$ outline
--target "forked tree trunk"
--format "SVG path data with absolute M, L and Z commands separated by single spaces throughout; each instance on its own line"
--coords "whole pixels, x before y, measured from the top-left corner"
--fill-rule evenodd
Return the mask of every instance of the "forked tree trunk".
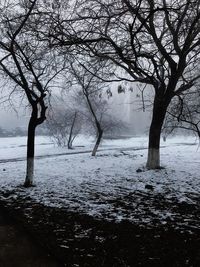
M 98 130 L 98 134 L 96 142 L 92 152 L 92 156 L 95 156 L 101 141 L 103 133 L 103 130 L 99 129 L 101 130 Z
M 160 168 L 160 140 L 162 127 L 165 117 L 168 105 L 169 105 L 170 101 L 170 99 L 164 101 L 160 100 L 156 95 L 154 101 L 154 106 L 153 111 L 152 120 L 149 133 L 149 137 L 148 154 L 147 163 L 146 165 L 148 169 L 155 169 Z
M 34 175 L 34 158 L 35 140 L 35 133 L 36 125 L 34 120 L 32 116 L 29 122 L 28 130 L 27 145 L 27 161 L 26 176 L 24 186 L 26 187 L 30 187 L 33 185 Z

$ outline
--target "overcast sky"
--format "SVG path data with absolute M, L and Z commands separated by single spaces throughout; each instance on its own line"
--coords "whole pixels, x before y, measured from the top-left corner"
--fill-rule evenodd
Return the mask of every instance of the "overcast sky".
M 21 111 L 17 114 L 12 108 L 7 109 L 9 108 L 3 109 L 2 107 L 0 110 L 0 127 L 8 129 L 12 129 L 16 127 L 20 127 L 25 128 L 29 125 L 27 125 L 28 120 L 27 116 Z

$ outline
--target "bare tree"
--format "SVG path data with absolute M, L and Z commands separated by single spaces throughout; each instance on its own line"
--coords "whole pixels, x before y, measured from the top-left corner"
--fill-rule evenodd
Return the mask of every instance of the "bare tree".
M 92 156 L 95 156 L 101 141 L 103 134 L 103 129 L 101 124 L 102 116 L 102 112 L 101 115 L 98 111 L 100 110 L 97 108 L 97 101 L 95 101 L 95 98 L 99 98 L 98 97 L 102 88 L 102 84 L 98 84 L 95 76 L 91 74 L 86 70 L 82 67 L 81 69 L 76 65 L 75 67 L 72 63 L 71 66 L 71 72 L 73 78 L 74 78 L 76 86 L 80 86 L 81 90 L 82 93 L 79 93 L 79 98 L 83 97 L 86 102 L 88 110 L 91 115 L 90 118 L 92 118 L 92 124 L 95 125 L 96 133 L 96 140 L 95 145 L 92 152 Z
M 22 1 L 18 1 L 2 1 L 1 4 L 4 9 L 0 21 L 0 66 L 1 70 L 4 74 L 3 78 L 11 80 L 13 85 L 13 91 L 19 90 L 18 91 L 25 95 L 31 109 L 31 114 L 28 127 L 27 150 L 27 166 L 26 177 L 24 185 L 27 187 L 32 186 L 34 173 L 34 165 L 35 131 L 37 126 L 43 123 L 46 118 L 47 105 L 45 100 L 48 93 L 49 86 L 53 84 L 54 78 L 60 73 L 60 69 L 56 63 L 55 56 L 47 48 L 44 41 L 43 43 L 37 41 L 37 30 L 40 26 L 37 23 L 37 11 L 37 0 L 28 0 Z M 32 26 L 34 23 L 34 33 L 32 30 Z
M 107 84 L 98 78 L 98 75 L 103 71 L 101 65 L 94 64 L 91 69 L 91 64 L 87 65 L 85 61 L 83 65 L 81 62 L 74 60 L 73 64 L 71 64 L 69 71 L 71 73 L 70 86 L 74 86 L 77 93 L 75 93 L 76 97 L 76 104 L 78 104 L 80 112 L 82 109 L 82 113 L 86 119 L 85 121 L 86 127 L 92 125 L 92 128 L 95 129 L 96 141 L 94 147 L 92 151 L 92 156 L 95 156 L 102 139 L 104 133 L 108 133 L 118 129 L 119 132 L 122 127 L 122 123 L 118 120 L 109 114 L 109 105 L 106 99 L 105 95 L 110 92 L 109 84 Z
M 173 99 L 173 104 L 169 106 L 169 107 L 163 128 L 163 131 L 165 135 L 169 134 L 179 129 L 183 129 L 191 132 L 198 136 L 199 139 L 200 137 L 200 92 L 195 88 L 192 92 L 184 94 Z
M 60 105 L 56 107 L 52 107 L 54 108 L 49 113 L 47 117 L 46 128 L 47 128 L 49 133 L 52 138 L 56 143 L 59 146 L 66 146 L 67 144 L 68 149 L 72 149 L 73 147 L 73 142 L 80 132 L 81 131 L 82 123 L 82 119 L 81 113 L 75 108 L 68 107 L 67 104 L 63 105 L 63 101 L 60 101 Z
M 76 1 L 76 11 L 72 17 L 65 17 L 54 15 L 54 26 L 49 30 L 49 35 L 51 47 L 61 47 L 62 49 L 76 46 L 79 52 L 87 53 L 88 57 L 96 57 L 108 62 L 112 62 L 114 66 L 118 66 L 117 70 L 111 68 L 110 75 L 110 80 L 127 80 L 125 81 L 147 84 L 153 88 L 155 93 L 154 98 L 152 119 L 149 134 L 149 147 L 148 152 L 147 167 L 151 169 L 160 168 L 160 137 L 162 127 L 168 107 L 173 97 L 182 95 L 184 91 L 189 91 L 195 84 L 199 77 L 198 69 L 200 56 L 200 26 L 200 12 L 199 1 L 185 0 L 170 1 L 162 0 L 142 0 L 133 1 L 127 0 L 113 1 L 115 0 L 108 1 L 89 0 L 85 1 Z

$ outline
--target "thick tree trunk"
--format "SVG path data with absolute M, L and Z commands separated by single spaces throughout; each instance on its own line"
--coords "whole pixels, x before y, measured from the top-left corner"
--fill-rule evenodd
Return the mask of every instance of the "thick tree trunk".
M 169 105 L 170 101 L 170 99 L 164 100 L 160 100 L 158 96 L 155 96 L 154 103 L 152 120 L 149 133 L 149 137 L 148 154 L 147 164 L 146 165 L 148 169 L 153 169 L 160 168 L 160 140 L 162 127 L 165 117 L 168 105 Z
M 99 129 L 101 130 L 98 130 L 98 134 L 96 142 L 92 152 L 92 156 L 95 156 L 101 141 L 103 133 L 103 130 Z
M 34 175 L 34 158 L 35 140 L 35 133 L 36 125 L 32 116 L 29 122 L 28 130 L 27 145 L 27 163 L 26 176 L 24 186 L 26 187 L 30 187 L 33 185 Z

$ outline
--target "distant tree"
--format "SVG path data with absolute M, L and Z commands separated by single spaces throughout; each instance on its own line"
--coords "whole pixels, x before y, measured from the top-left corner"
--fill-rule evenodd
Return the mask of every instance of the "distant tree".
M 163 128 L 163 131 L 165 135 L 169 134 L 175 131 L 182 129 L 186 130 L 194 134 L 200 139 L 200 92 L 198 89 L 194 88 L 193 92 L 187 93 L 180 96 L 174 98 L 172 103 L 169 107 Z
M 75 64 L 75 60 L 69 70 L 71 74 L 71 79 L 70 85 L 72 84 L 78 92 L 76 95 L 76 101 L 81 110 L 85 117 L 85 123 L 86 127 L 90 129 L 90 124 L 92 127 L 92 129 L 95 129 L 96 141 L 94 147 L 92 151 L 92 156 L 95 156 L 102 139 L 104 133 L 110 133 L 115 130 L 119 132 L 122 125 L 122 122 L 120 126 L 120 121 L 115 118 L 109 114 L 109 105 L 105 97 L 106 96 L 102 97 L 103 93 L 110 92 L 109 85 L 97 78 L 98 74 L 102 71 L 101 67 L 97 66 L 96 70 L 89 70 L 89 66 L 86 67 L 82 64 Z
M 26 132 L 19 127 L 16 127 L 15 130 L 14 128 L 12 132 L 14 136 L 22 136 L 26 135 Z
M 152 119 L 149 134 L 149 141 L 147 165 L 149 169 L 160 168 L 160 140 L 161 132 L 167 109 L 173 98 L 191 90 L 199 78 L 200 44 L 200 1 L 184 0 L 170 1 L 162 0 L 141 0 L 135 1 L 127 0 L 113 1 L 86 0 L 76 1 L 70 1 L 76 11 L 68 18 L 65 12 L 63 18 L 61 13 L 56 13 L 52 14 L 55 26 L 50 29 L 49 34 L 51 47 L 60 47 L 63 51 L 66 47 L 66 52 L 72 47 L 76 48 L 79 53 L 87 53 L 88 57 L 97 58 L 111 63 L 118 68 L 110 68 L 110 80 L 124 80 L 133 83 L 140 83 L 147 84 L 154 89 L 154 98 Z
M 5 131 L 1 126 L 0 129 L 0 137 L 5 137 L 6 135 L 5 136 Z
M 28 187 L 33 185 L 34 167 L 35 133 L 36 127 L 44 122 L 46 118 L 47 103 L 46 98 L 50 84 L 52 86 L 55 78 L 60 72 L 63 66 L 60 61 L 58 66 L 56 59 L 60 59 L 49 51 L 45 42 L 39 42 L 37 32 L 41 26 L 38 23 L 38 18 L 40 18 L 40 14 L 38 12 L 38 0 L 10 1 L 5 0 L 0 2 L 0 10 L 2 10 L 0 21 L 0 70 L 3 74 L 3 78 L 12 81 L 13 90 L 14 92 L 18 91 L 22 98 L 25 96 L 31 109 L 31 115 L 28 127 L 27 150 L 27 168 L 24 186 Z
M 55 143 L 59 146 L 66 146 L 67 144 L 68 149 L 72 149 L 73 147 L 73 142 L 80 132 L 81 130 L 82 124 L 81 113 L 76 109 L 63 104 L 63 101 L 60 101 L 60 104 L 58 108 L 58 106 L 53 108 L 49 113 L 47 117 L 47 119 L 46 126 L 51 137 Z

